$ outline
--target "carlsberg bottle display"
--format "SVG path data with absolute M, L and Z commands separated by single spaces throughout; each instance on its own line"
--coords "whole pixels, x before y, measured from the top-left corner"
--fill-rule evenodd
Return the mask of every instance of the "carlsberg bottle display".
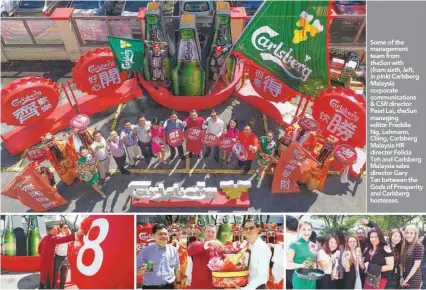
M 146 49 L 144 61 L 144 75 L 146 80 L 151 80 L 151 69 L 149 66 L 149 51 L 152 51 L 152 46 L 154 42 L 166 42 L 166 40 L 162 24 L 162 18 L 161 11 L 159 6 L 159 2 L 150 2 L 147 6 L 145 20 L 145 38 L 148 42 Z M 165 51 L 166 56 L 164 60 L 164 68 L 166 75 L 167 79 L 170 80 L 171 74 L 171 61 L 168 48 L 163 44 L 161 44 L 161 49 Z
M 38 256 L 38 247 L 41 240 L 41 236 L 40 235 L 38 226 L 37 217 L 35 216 L 29 216 L 29 226 L 28 231 L 27 238 L 28 256 Z
M 9 256 L 16 256 L 16 241 L 10 216 L 6 216 L 6 219 L 9 219 L 8 223 L 6 223 L 7 227 L 4 232 L 3 236 L 2 245 L 2 255 Z
M 183 14 L 181 19 L 179 34 L 179 42 L 177 62 L 172 71 L 173 85 L 173 95 L 194 96 L 204 95 L 205 87 L 205 72 L 201 65 L 200 45 L 198 39 L 195 21 L 195 16 L 191 14 Z
M 223 58 L 227 59 L 226 64 L 226 73 L 225 73 L 227 81 L 232 81 L 233 76 L 235 70 L 236 60 L 234 56 L 230 54 L 233 45 L 232 40 L 231 26 L 230 5 L 228 2 L 217 2 L 217 9 L 215 19 L 215 30 L 211 48 L 209 53 L 208 62 L 208 66 L 211 62 L 214 54 L 215 47 L 220 46 L 223 48 L 224 53 Z M 212 72 L 208 70 L 207 80 L 212 80 Z

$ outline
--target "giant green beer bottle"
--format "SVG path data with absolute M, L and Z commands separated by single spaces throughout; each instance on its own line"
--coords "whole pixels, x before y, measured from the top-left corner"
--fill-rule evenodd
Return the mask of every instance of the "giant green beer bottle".
M 29 226 L 27 235 L 27 239 L 28 255 L 31 256 L 38 256 L 38 247 L 41 240 L 41 236 L 40 235 L 38 226 L 37 217 L 35 216 L 29 216 Z
M 208 69 L 211 63 L 215 48 L 218 46 L 224 47 L 224 59 L 227 59 L 226 64 L 226 68 L 227 68 L 225 76 L 228 81 L 232 81 L 233 76 L 235 71 L 236 60 L 234 56 L 230 54 L 232 46 L 231 20 L 230 11 L 230 6 L 228 2 L 217 2 L 217 9 L 215 19 L 215 30 L 211 48 L 209 54 L 207 65 Z M 212 81 L 213 75 L 209 68 L 207 71 L 207 79 Z
M 144 75 L 146 80 L 151 80 L 151 71 L 149 65 L 149 54 L 150 48 L 154 42 L 166 42 L 165 34 L 163 29 L 162 20 L 162 16 L 161 11 L 159 6 L 159 2 L 150 2 L 147 6 L 145 20 L 145 38 L 148 42 L 148 46 L 145 51 L 144 66 Z M 168 48 L 161 44 L 163 51 L 164 49 L 166 53 L 166 57 L 164 61 L 164 68 L 168 80 L 172 79 L 171 78 L 171 62 L 169 54 Z
M 179 42 L 177 62 L 172 71 L 173 85 L 173 92 L 175 95 L 190 96 L 195 96 L 204 95 L 205 87 L 205 72 L 201 65 L 201 61 L 200 46 L 196 29 L 195 16 L 191 14 L 185 14 L 181 16 L 181 20 L 179 34 Z
M 5 218 L 8 219 L 7 228 L 6 228 L 3 236 L 2 247 L 2 254 L 8 256 L 16 256 L 16 242 L 10 215 Z

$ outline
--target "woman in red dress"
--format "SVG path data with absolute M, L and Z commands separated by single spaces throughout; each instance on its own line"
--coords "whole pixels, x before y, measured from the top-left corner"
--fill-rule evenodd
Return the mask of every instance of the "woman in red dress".
M 189 128 L 194 128 L 202 130 L 202 127 L 205 122 L 205 120 L 201 117 L 199 117 L 196 110 L 191 110 L 189 116 L 183 121 L 186 125 L 186 130 L 191 129 Z M 191 141 L 187 139 L 186 140 L 186 149 L 188 153 L 189 151 L 189 157 L 191 158 L 194 154 L 200 158 L 201 158 L 202 143 L 201 142 L 201 134 L 199 139 L 196 141 Z
M 237 142 L 241 144 L 244 149 L 245 152 L 239 152 L 239 155 L 243 154 L 245 160 L 242 161 L 239 157 L 238 166 L 243 167 L 245 174 L 246 172 L 247 174 L 251 167 L 251 164 L 255 157 L 255 153 L 258 151 L 259 147 L 259 140 L 257 136 L 252 132 L 252 129 L 250 125 L 246 125 L 244 128 L 243 132 L 240 132 L 237 138 Z

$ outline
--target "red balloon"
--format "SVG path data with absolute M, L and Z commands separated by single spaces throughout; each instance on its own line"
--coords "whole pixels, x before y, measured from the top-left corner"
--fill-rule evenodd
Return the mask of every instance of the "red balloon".
M 134 217 L 130 215 L 97 215 L 88 217 L 91 221 L 87 222 L 84 220 L 81 226 L 91 224 L 88 233 L 84 235 L 81 247 L 77 248 L 71 257 L 71 271 L 73 281 L 79 289 L 133 289 L 135 273 L 134 268 L 134 260 L 135 256 L 133 251 L 134 247 Z
M 75 129 L 82 130 L 87 128 L 90 122 L 90 117 L 84 114 L 80 114 L 75 116 L 71 119 L 70 124 L 71 128 Z
M 6 85 L 1 91 L 1 106 L 2 108 L 1 121 L 9 125 L 16 126 L 26 126 L 35 124 L 47 118 L 55 109 L 58 103 L 60 94 L 58 86 L 52 80 L 41 77 L 24 77 L 13 81 Z

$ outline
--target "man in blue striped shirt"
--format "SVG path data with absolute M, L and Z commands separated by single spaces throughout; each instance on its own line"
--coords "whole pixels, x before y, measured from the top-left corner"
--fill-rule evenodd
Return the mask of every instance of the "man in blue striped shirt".
M 180 267 L 178 251 L 176 247 L 167 244 L 169 240 L 168 231 L 165 225 L 161 224 L 157 224 L 153 227 L 152 231 L 154 235 L 156 243 L 143 248 L 139 253 L 137 257 L 137 274 L 143 276 L 143 282 L 142 289 L 174 289 L 174 282 L 176 282 L 178 289 L 181 283 L 180 278 Z

